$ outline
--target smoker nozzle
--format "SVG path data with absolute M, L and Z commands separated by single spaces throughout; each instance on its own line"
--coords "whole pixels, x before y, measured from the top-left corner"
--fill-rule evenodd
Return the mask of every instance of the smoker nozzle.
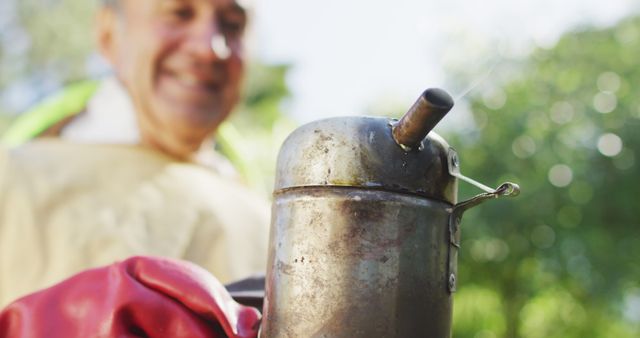
M 422 141 L 427 135 L 447 113 L 451 110 L 454 105 L 452 97 L 444 90 L 437 88 L 431 88 L 424 91 L 414 104 L 394 127 L 392 132 L 394 140 L 403 147 L 412 149 L 418 148 Z

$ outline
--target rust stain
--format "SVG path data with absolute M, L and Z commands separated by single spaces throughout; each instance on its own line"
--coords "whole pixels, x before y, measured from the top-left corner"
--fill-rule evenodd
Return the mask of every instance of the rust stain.
M 284 274 L 289 275 L 293 275 L 295 272 L 295 268 L 291 265 L 287 264 L 280 260 L 277 261 L 276 266 L 277 270 L 278 270 Z
M 363 204 L 356 201 L 347 201 L 338 206 L 342 213 L 352 215 L 352 219 L 344 235 L 336 241 L 329 245 L 330 250 L 341 254 L 352 255 L 363 259 L 372 260 L 378 260 L 384 263 L 390 259 L 385 255 L 389 249 L 400 247 L 413 235 L 416 233 L 418 227 L 417 216 L 403 220 L 402 224 L 395 224 L 397 231 L 395 234 L 388 234 L 384 233 L 385 222 L 391 221 L 386 219 L 386 209 L 380 205 L 374 204 Z M 350 244 L 357 243 L 355 247 Z

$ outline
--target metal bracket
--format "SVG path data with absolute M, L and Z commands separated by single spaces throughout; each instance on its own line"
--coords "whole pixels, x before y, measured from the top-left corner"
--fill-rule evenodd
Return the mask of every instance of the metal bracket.
M 454 209 L 449 218 L 449 239 L 448 262 L 447 287 L 450 293 L 454 293 L 457 288 L 457 265 L 458 255 L 460 248 L 460 228 L 461 214 Z
M 460 163 L 456 152 L 453 148 L 449 148 L 448 153 L 448 164 L 449 174 L 478 188 L 484 191 L 485 193 L 477 195 L 472 198 L 459 203 L 455 205 L 454 209 L 463 209 L 463 211 L 471 208 L 485 201 L 485 200 L 503 197 L 514 197 L 520 195 L 520 188 L 518 184 L 507 182 L 501 184 L 498 188 L 494 189 L 463 175 L 460 170 Z
M 482 203 L 487 200 L 503 197 L 514 197 L 520 194 L 520 189 L 518 185 L 514 183 L 508 182 L 501 184 L 498 188 L 494 189 L 463 175 L 460 170 L 460 163 L 456 151 L 451 147 L 448 152 L 448 168 L 450 175 L 475 186 L 484 191 L 484 192 L 462 202 L 456 204 L 451 210 L 449 221 L 449 234 L 448 275 L 448 289 L 450 293 L 455 292 L 457 287 L 457 260 L 460 247 L 460 226 L 463 213 L 467 210 Z

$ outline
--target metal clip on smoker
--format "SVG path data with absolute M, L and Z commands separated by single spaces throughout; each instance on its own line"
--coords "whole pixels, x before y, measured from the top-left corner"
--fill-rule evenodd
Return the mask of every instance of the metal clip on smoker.
M 442 89 L 427 89 L 399 122 L 388 118 L 356 117 L 329 118 L 305 125 L 293 132 L 285 142 L 279 154 L 274 196 L 264 311 L 261 338 L 292 337 L 451 337 L 452 294 L 456 289 L 457 260 L 460 237 L 460 220 L 464 211 L 488 199 L 518 195 L 519 187 L 512 183 L 505 183 L 495 190 L 462 175 L 457 154 L 441 137 L 431 131 L 453 106 L 453 99 Z M 457 199 L 458 179 L 481 188 L 485 192 L 461 203 Z

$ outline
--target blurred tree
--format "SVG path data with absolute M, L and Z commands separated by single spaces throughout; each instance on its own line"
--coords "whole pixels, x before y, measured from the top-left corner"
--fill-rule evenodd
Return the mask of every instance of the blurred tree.
M 639 337 L 640 332 L 640 224 L 638 196 L 640 185 L 640 132 L 640 100 L 637 89 L 640 85 L 640 70 L 637 59 L 640 54 L 640 18 L 631 18 L 609 29 L 586 29 L 565 34 L 553 48 L 535 50 L 528 61 L 520 64 L 507 80 L 469 99 L 476 125 L 475 132 L 448 135 L 449 142 L 459 150 L 463 172 L 483 182 L 510 181 L 521 183 L 524 192 L 517 199 L 493 202 L 468 212 L 463 221 L 463 237 L 460 261 L 460 291 L 456 297 L 454 327 L 454 337 Z M 461 196 L 472 196 L 476 191 L 462 183 Z M 458 78 L 462 83 L 470 79 Z
M 92 61 L 95 57 L 92 48 L 91 30 L 94 10 L 97 1 L 59 0 L 44 1 L 38 0 L 4 0 L 2 5 L 4 19 L 0 21 L 0 29 L 3 33 L 0 42 L 0 106 L 5 114 L 15 114 L 45 95 L 51 92 L 63 84 L 85 77 L 89 73 L 95 74 L 96 69 L 91 69 Z

